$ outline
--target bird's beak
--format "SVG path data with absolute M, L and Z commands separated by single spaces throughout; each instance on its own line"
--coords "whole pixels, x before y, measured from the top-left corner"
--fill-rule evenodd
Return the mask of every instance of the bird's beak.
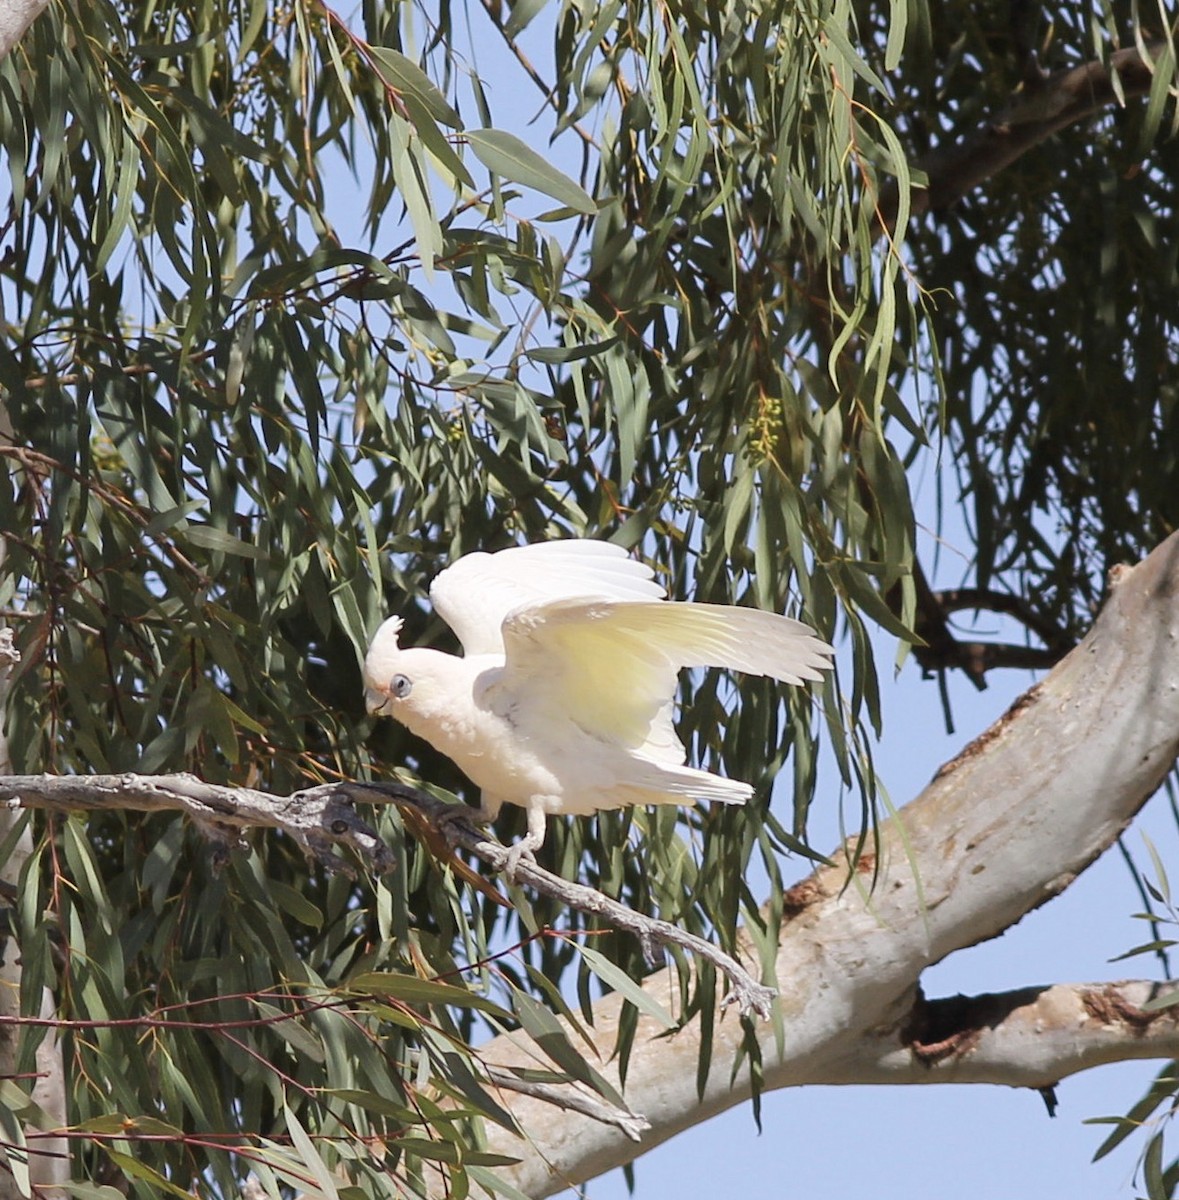
M 385 715 L 386 707 L 389 703 L 391 698 L 385 691 L 370 687 L 365 690 L 366 709 L 369 713 L 375 715 Z

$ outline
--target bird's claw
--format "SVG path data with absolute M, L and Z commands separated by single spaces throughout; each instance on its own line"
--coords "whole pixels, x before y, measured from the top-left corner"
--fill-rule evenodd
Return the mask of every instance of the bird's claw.
M 541 844 L 541 840 L 530 833 L 508 848 L 502 871 L 505 879 L 509 885 L 515 885 L 517 878 L 517 871 L 522 860 L 536 865 L 535 852 Z

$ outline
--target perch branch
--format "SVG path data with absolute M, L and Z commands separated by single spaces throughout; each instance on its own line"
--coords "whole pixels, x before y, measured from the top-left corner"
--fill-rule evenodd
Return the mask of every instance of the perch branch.
M 734 959 L 712 944 L 667 922 L 638 913 L 588 886 L 572 882 L 545 870 L 529 859 L 521 859 L 516 870 L 517 877 L 537 892 L 584 913 L 601 917 L 612 926 L 637 936 L 649 963 L 654 959 L 652 947 L 657 944 L 680 946 L 717 967 L 731 983 L 732 990 L 725 1003 L 736 1003 L 742 1016 L 752 1012 L 768 1020 L 775 991 L 752 978 Z M 454 806 L 417 792 L 410 796 L 398 795 L 393 798 L 400 803 L 408 803 L 425 812 L 435 827 L 445 826 L 448 839 L 455 845 L 473 854 L 498 871 L 506 866 L 509 853 L 507 848 L 491 840 L 467 823 L 454 819 Z M 381 783 L 353 783 L 342 786 L 359 799 L 367 792 L 382 792 L 400 785 Z
M 395 859 L 377 833 L 356 814 L 351 796 L 338 784 L 319 785 L 282 797 L 255 790 L 210 784 L 186 773 L 151 776 L 129 774 L 74 776 L 12 776 L 0 778 L 0 798 L 10 806 L 71 812 L 101 809 L 129 809 L 142 812 L 179 811 L 188 815 L 218 845 L 237 844 L 239 831 L 253 827 L 278 828 L 293 838 L 307 853 L 330 869 L 347 869 L 346 863 L 331 851 L 337 842 L 351 847 L 376 873 L 389 871 Z M 400 785 L 389 784 L 386 799 L 393 800 Z
M 12 776 L 0 778 L 0 799 L 10 806 L 71 811 L 120 808 L 146 812 L 167 810 L 187 813 L 221 849 L 238 842 L 241 830 L 252 827 L 277 828 L 290 836 L 310 855 L 331 870 L 348 870 L 346 861 L 333 852 L 337 843 L 351 847 L 371 869 L 380 874 L 392 868 L 395 857 L 373 828 L 358 816 L 354 801 L 398 803 L 422 812 L 435 829 L 445 827 L 447 839 L 499 871 L 506 863 L 509 850 L 453 816 L 456 808 L 420 790 L 393 782 L 323 784 L 280 797 L 253 789 L 210 784 L 190 774 L 146 776 L 129 773 L 118 775 L 70 776 Z M 767 1019 L 775 991 L 757 982 L 738 962 L 714 945 L 667 922 L 641 914 L 589 887 L 568 881 L 525 859 L 520 862 L 516 876 L 536 891 L 638 937 L 650 961 L 654 944 L 677 945 L 712 963 L 731 983 L 730 999 L 743 1015 L 753 1012 Z

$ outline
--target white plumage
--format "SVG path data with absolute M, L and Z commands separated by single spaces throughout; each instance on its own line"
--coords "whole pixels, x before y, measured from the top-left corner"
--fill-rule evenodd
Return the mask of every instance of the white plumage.
M 585 814 L 630 804 L 682 803 L 691 798 L 742 804 L 753 794 L 751 786 L 684 765 L 686 753 L 673 728 L 672 713 L 678 672 L 685 667 L 721 667 L 796 684 L 820 679 L 834 652 L 808 626 L 780 615 L 743 607 L 667 601 L 651 570 L 611 543 L 568 539 L 466 556 L 437 576 L 430 590 L 431 601 L 464 645 L 463 658 L 428 649 L 399 647 L 400 618 L 390 618 L 378 629 L 366 656 L 364 675 L 369 711 L 393 716 L 455 761 L 482 790 L 482 816 L 491 821 L 506 801 L 527 808 L 529 835 L 514 848 L 514 860 L 542 844 L 547 813 Z

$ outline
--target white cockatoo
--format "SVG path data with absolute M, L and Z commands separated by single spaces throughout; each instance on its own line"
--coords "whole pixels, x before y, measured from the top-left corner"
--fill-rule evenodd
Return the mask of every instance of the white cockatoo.
M 780 615 L 746 607 L 667 601 L 651 570 L 611 543 L 573 539 L 467 555 L 438 575 L 430 589 L 431 602 L 462 642 L 464 656 L 398 645 L 402 619 L 392 616 L 380 626 L 367 652 L 364 673 L 368 711 L 392 716 L 454 761 L 482 791 L 481 820 L 492 821 L 506 801 L 527 809 L 528 835 L 513 847 L 508 871 L 543 843 L 547 814 L 587 814 L 626 805 L 677 804 L 694 798 L 741 805 L 753 795 L 752 786 L 685 765 L 686 753 L 672 725 L 677 675 L 682 668 L 716 666 L 795 684 L 820 679 L 834 651 L 805 624 Z

